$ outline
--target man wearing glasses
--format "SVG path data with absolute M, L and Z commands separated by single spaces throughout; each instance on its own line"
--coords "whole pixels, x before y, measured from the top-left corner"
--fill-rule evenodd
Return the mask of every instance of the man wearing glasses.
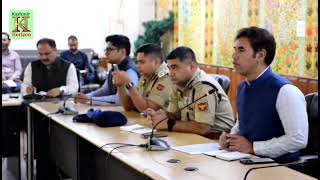
M 21 86 L 21 94 L 25 95 L 42 92 L 50 97 L 56 97 L 62 94 L 75 94 L 79 88 L 78 84 L 78 80 L 75 66 L 73 64 L 63 60 L 57 57 L 57 51 L 54 39 L 44 38 L 37 41 L 37 46 L 40 60 L 29 63 L 25 69 L 23 82 Z
M 129 56 L 130 52 L 131 45 L 128 37 L 121 35 L 112 35 L 105 38 L 107 45 L 105 51 L 106 57 L 109 63 L 117 65 L 119 70 L 127 72 L 129 76 L 131 81 L 136 85 L 139 79 L 139 75 L 135 64 L 133 60 L 131 60 Z M 120 100 L 117 91 L 117 87 L 112 83 L 113 79 L 112 72 L 115 70 L 114 65 L 110 71 L 109 70 L 108 76 L 102 87 L 94 91 L 87 94 L 77 93 L 74 100 L 76 102 L 93 105 L 120 105 Z

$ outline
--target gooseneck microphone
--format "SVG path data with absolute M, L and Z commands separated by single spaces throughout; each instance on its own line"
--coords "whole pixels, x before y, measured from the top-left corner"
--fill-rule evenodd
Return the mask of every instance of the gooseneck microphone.
M 169 118 L 170 119 L 176 119 L 176 118 L 181 111 L 191 105 L 203 98 L 210 95 L 216 91 L 216 89 L 211 89 L 211 90 L 207 92 L 207 93 L 181 108 L 175 112 L 173 113 L 167 113 L 167 117 L 164 118 L 157 122 L 152 129 L 150 137 L 147 144 L 146 145 L 146 149 L 150 151 L 161 151 L 168 150 L 170 147 L 166 141 L 162 139 L 157 138 L 153 138 L 155 128 L 161 123 Z
M 103 102 L 111 104 L 115 104 L 117 102 L 111 101 L 110 101 L 95 99 L 96 100 L 89 99 L 91 103 L 89 104 L 92 105 L 92 101 L 101 102 Z M 86 98 L 76 97 L 76 99 L 88 100 L 88 98 Z
M 77 115 L 78 113 L 79 112 L 74 109 L 69 107 L 66 107 L 66 102 L 70 97 L 71 99 L 72 95 L 64 95 L 64 91 L 61 91 L 61 97 L 63 97 L 63 105 L 59 108 L 58 113 L 60 113 L 66 115 Z

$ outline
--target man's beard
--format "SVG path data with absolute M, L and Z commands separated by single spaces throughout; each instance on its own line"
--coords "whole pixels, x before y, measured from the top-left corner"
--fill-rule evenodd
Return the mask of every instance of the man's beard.
M 69 50 L 73 53 L 77 52 L 77 49 L 71 49 Z
M 2 44 L 2 50 L 7 50 L 9 45 L 7 44 Z

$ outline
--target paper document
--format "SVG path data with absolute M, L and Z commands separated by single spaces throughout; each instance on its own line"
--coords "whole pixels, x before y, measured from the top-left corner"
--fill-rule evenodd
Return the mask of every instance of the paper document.
M 9 94 L 2 94 L 2 101 L 9 101 L 10 99 Z
M 149 133 L 152 132 L 152 129 L 148 127 L 143 126 L 138 124 L 133 124 L 135 125 L 122 126 L 121 125 L 120 130 L 125 131 L 131 132 L 139 134 Z M 154 131 L 156 131 L 155 129 Z
M 220 147 L 218 143 L 210 143 L 206 144 L 197 144 L 182 146 L 172 147 L 172 149 L 176 149 L 175 150 L 190 154 L 199 154 L 211 151 L 219 150 L 219 146 Z
M 249 158 L 250 156 L 250 154 L 244 153 L 239 152 L 235 151 L 232 152 L 224 150 L 218 150 L 214 151 L 206 152 L 204 154 L 211 156 L 217 157 L 217 158 L 230 161 L 235 160 L 237 160 L 245 158 Z
M 7 80 L 5 81 L 2 82 L 6 84 L 10 87 L 17 87 L 17 84 L 12 80 Z

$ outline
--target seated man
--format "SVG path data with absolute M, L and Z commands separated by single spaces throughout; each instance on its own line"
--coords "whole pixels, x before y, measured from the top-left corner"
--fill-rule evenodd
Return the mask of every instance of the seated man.
M 242 28 L 236 34 L 233 58 L 233 63 L 236 71 L 247 78 L 238 87 L 237 101 L 238 119 L 230 134 L 222 134 L 219 141 L 221 147 L 226 148 L 232 151 L 238 151 L 272 158 L 281 163 L 288 162 L 298 157 L 300 149 L 306 147 L 308 139 L 308 121 L 306 109 L 306 104 L 304 96 L 298 88 L 290 84 L 288 80 L 280 76 L 273 73 L 270 66 L 275 55 L 276 49 L 276 43 L 272 34 L 264 29 L 256 27 Z
M 47 38 L 43 38 L 37 42 L 37 46 L 40 58 L 40 60 L 31 62 L 28 64 L 25 70 L 23 82 L 21 86 L 21 92 L 23 95 L 32 94 L 36 92 L 46 92 L 47 96 L 52 97 L 56 97 L 62 94 L 75 94 L 79 88 L 78 83 L 77 75 L 75 67 L 72 63 L 67 62 L 57 57 L 57 51 L 55 41 Z
M 128 73 L 131 80 L 134 84 L 137 84 L 139 78 L 135 63 L 134 64 L 133 60 L 129 58 L 130 50 L 131 45 L 129 40 L 126 36 L 120 35 L 113 35 L 106 37 L 105 42 L 106 40 L 107 46 L 105 52 L 107 58 L 109 63 L 116 64 L 121 71 L 125 71 Z M 111 73 L 115 71 L 114 66 L 109 72 L 107 78 L 102 86 L 98 89 L 94 91 L 87 94 L 79 93 L 75 96 L 74 101 L 77 102 L 94 105 L 120 105 L 119 97 L 117 93 L 117 89 L 115 85 L 113 85 L 113 77 Z
M 187 47 L 178 47 L 171 52 L 167 57 L 167 61 L 169 69 L 169 76 L 173 84 L 172 91 L 170 98 L 169 105 L 167 110 L 169 114 L 166 114 L 163 110 L 155 111 L 151 109 L 147 109 L 148 118 L 153 126 L 161 120 L 165 120 L 157 126 L 156 129 L 165 129 L 182 132 L 194 133 L 214 139 L 218 139 L 222 131 L 229 131 L 234 124 L 232 108 L 229 99 L 218 82 L 199 68 L 193 50 Z M 214 89 L 217 91 L 212 94 L 205 97 L 183 109 L 181 109 Z M 172 112 L 175 116 L 171 116 Z
M 95 79 L 94 70 L 91 64 L 89 63 L 88 58 L 86 54 L 78 50 L 78 41 L 76 36 L 71 35 L 70 37 L 69 35 L 68 42 L 69 50 L 61 52 L 60 57 L 65 60 L 66 60 L 74 64 L 77 70 L 79 70 L 81 74 L 80 80 L 80 84 L 82 85 L 92 83 L 96 82 L 95 81 Z
M 18 54 L 15 51 L 9 50 L 9 47 L 11 40 L 8 33 L 4 32 L 2 32 L 2 92 L 3 94 L 8 93 L 20 92 L 21 81 L 20 77 L 22 72 L 22 68 L 20 58 Z M 5 82 L 9 80 L 13 80 L 16 84 L 16 87 L 11 87 Z
M 141 112 L 147 109 L 148 107 L 157 110 L 161 108 L 166 108 L 169 102 L 169 97 L 171 89 L 171 82 L 168 75 L 169 71 L 166 64 L 163 59 L 164 59 L 161 48 L 159 46 L 152 44 L 148 44 L 141 47 L 136 51 L 137 55 L 137 65 L 139 72 L 142 76 L 137 87 L 134 86 L 129 77 L 128 73 L 123 71 L 113 72 L 113 76 L 115 85 L 117 86 L 122 106 L 128 111 L 136 109 Z

